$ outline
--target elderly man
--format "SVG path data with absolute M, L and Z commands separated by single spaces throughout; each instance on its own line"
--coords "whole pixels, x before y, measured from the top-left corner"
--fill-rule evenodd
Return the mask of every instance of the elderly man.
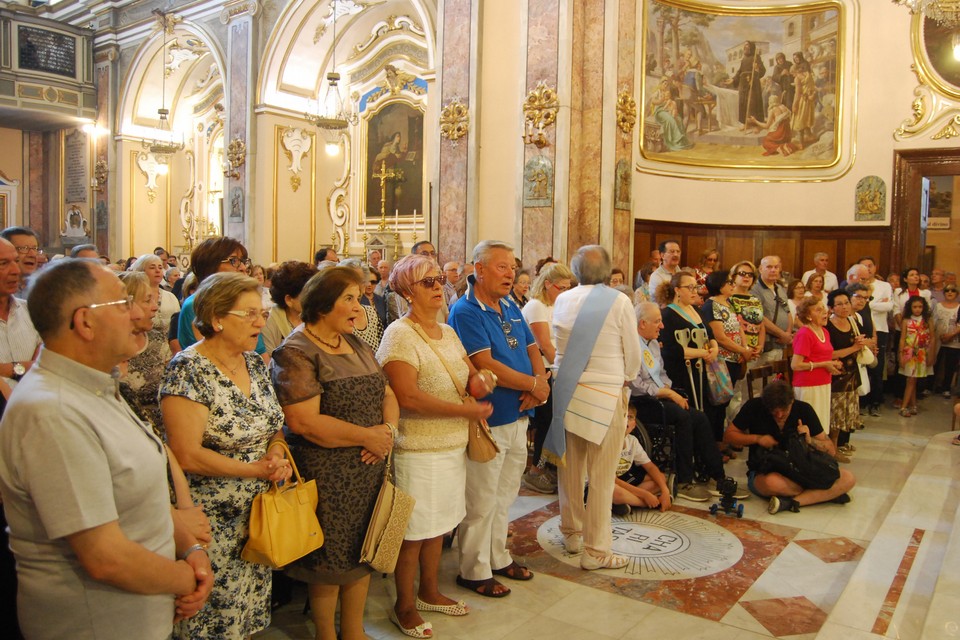
M 930 290 L 931 298 L 938 303 L 942 303 L 945 299 L 944 293 L 945 275 L 945 271 L 940 268 L 932 268 L 930 276 Z
M 17 260 L 18 254 L 15 248 L 8 240 L 0 238 L 0 379 L 13 389 L 34 363 L 40 346 L 40 339 L 29 316 L 26 302 L 14 296 L 20 285 L 20 267 Z
M 384 258 L 381 258 L 377 266 L 377 270 L 380 276 L 380 281 L 375 288 L 375 293 L 384 297 L 389 290 L 389 278 L 392 267 L 392 262 Z
M 579 565 L 586 570 L 622 568 L 628 560 L 612 553 L 611 507 L 617 467 L 623 442 L 629 392 L 625 386 L 636 377 L 640 367 L 640 346 L 629 298 L 608 286 L 612 268 L 608 253 L 599 244 L 580 247 L 571 261 L 571 269 L 579 283 L 578 287 L 560 294 L 554 305 L 552 325 L 556 339 L 557 378 L 554 388 L 553 420 L 544 447 L 562 463 L 558 465 L 558 483 L 561 520 L 560 527 L 568 553 L 583 553 Z M 591 488 L 585 506 L 583 497 L 586 480 Z
M 22 294 L 26 289 L 29 279 L 35 272 L 41 264 L 40 256 L 44 253 L 39 246 L 39 236 L 32 228 L 15 226 L 7 228 L 0 232 L 0 237 L 9 241 L 15 248 L 18 255 L 18 261 L 20 268 L 20 282 L 18 293 Z
M 789 307 L 787 302 L 788 296 L 785 287 L 779 283 L 781 272 L 781 260 L 779 256 L 770 255 L 762 258 L 760 264 L 760 277 L 750 291 L 762 302 L 764 314 L 764 325 L 766 340 L 763 353 L 757 362 L 760 364 L 783 359 L 783 347 L 792 343 L 792 328 L 793 324 Z
M 818 252 L 814 254 L 813 261 L 815 268 L 804 273 L 801 280 L 806 284 L 811 276 L 815 274 L 823 276 L 824 280 L 824 291 L 829 292 L 838 288 L 838 279 L 836 274 L 828 270 L 829 260 L 829 254 L 822 252 Z
M 0 427 L 0 485 L 19 575 L 18 612 L 24 635 L 30 639 L 169 638 L 175 618 L 191 617 L 202 607 L 213 585 L 213 575 L 205 550 L 170 510 L 165 447 L 149 426 L 139 420 L 117 391 L 116 366 L 135 355 L 143 342 L 134 326 L 142 317 L 142 310 L 131 301 L 122 282 L 112 272 L 91 261 L 66 259 L 56 262 L 35 277 L 29 289 L 28 309 L 44 344 L 37 362 L 12 398 Z
M 874 328 L 876 332 L 878 350 L 877 357 L 880 365 L 867 369 L 871 387 L 870 393 L 865 397 L 866 409 L 870 416 L 877 417 L 881 415 L 880 409 L 884 402 L 883 377 L 889 340 L 889 327 L 887 316 L 894 308 L 895 301 L 892 287 L 887 282 L 876 278 L 877 266 L 873 256 L 862 256 L 857 263 L 866 269 L 866 274 L 859 270 L 860 278 L 860 283 L 870 287 L 872 291 L 872 298 L 870 306 Z
M 99 252 L 95 244 L 81 244 L 73 247 L 70 252 L 70 257 L 75 258 L 84 258 L 99 259 Z
M 550 389 L 542 358 L 532 333 L 509 294 L 513 286 L 515 263 L 512 245 L 497 241 L 482 241 L 474 249 L 475 274 L 469 278 L 469 290 L 452 307 L 448 321 L 458 335 L 475 367 L 492 371 L 498 378 L 498 386 L 490 397 L 494 410 L 488 421 L 500 451 L 496 458 L 486 463 L 467 461 L 466 516 L 458 528 L 460 554 L 458 584 L 485 597 L 504 597 L 511 591 L 492 577 L 496 575 L 516 580 L 530 580 L 533 574 L 513 560 L 506 546 L 509 508 L 517 497 L 527 458 L 526 431 L 533 408 L 546 402 Z
M 369 252 L 368 257 L 368 266 L 373 269 L 377 269 L 378 264 L 382 258 L 382 255 L 380 251 L 376 249 L 374 249 Z
M 651 275 L 648 282 L 648 290 L 651 298 L 655 297 L 658 287 L 664 282 L 669 282 L 673 275 L 680 271 L 680 265 L 681 252 L 679 243 L 674 240 L 667 240 L 659 244 L 658 251 L 661 260 L 661 264 Z
M 338 263 L 339 259 L 334 248 L 325 245 L 316 251 L 314 257 L 314 264 L 320 269 L 320 263 L 327 262 Z
M 639 374 L 630 384 L 632 395 L 637 398 L 655 398 L 661 400 L 667 423 L 674 426 L 676 436 L 677 496 L 688 500 L 702 502 L 709 500 L 712 492 L 716 494 L 716 481 L 725 477 L 721 454 L 717 448 L 708 418 L 702 411 L 691 408 L 688 400 L 672 389 L 672 382 L 665 370 L 658 340 L 660 331 L 663 327 L 660 306 L 651 302 L 644 302 L 636 306 L 637 330 L 641 339 L 642 363 Z M 653 407 L 649 403 L 639 402 L 637 420 L 656 422 L 662 420 L 660 406 Z M 713 480 L 710 489 L 695 483 L 695 456 L 699 459 L 707 474 Z M 739 500 L 748 496 L 745 492 L 736 496 Z
M 759 497 L 769 498 L 768 510 L 771 514 L 786 510 L 798 511 L 799 507 L 830 501 L 843 504 L 851 501 L 847 494 L 856 482 L 853 473 L 841 468 L 839 477 L 829 489 L 813 489 L 807 488 L 777 472 L 759 473 L 752 469 L 761 455 L 760 449 L 771 449 L 779 445 L 783 439 L 785 431 L 794 429 L 813 447 L 832 456 L 836 453 L 833 444 L 824 433 L 818 417 L 812 406 L 805 402 L 794 399 L 793 390 L 787 382 L 773 381 L 764 388 L 760 397 L 747 401 L 725 431 L 724 442 L 736 446 L 749 446 L 748 469 L 748 488 Z

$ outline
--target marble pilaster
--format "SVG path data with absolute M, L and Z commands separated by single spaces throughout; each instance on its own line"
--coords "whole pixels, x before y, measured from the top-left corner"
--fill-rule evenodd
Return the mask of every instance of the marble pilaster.
M 120 190 L 113 179 L 118 173 L 110 170 L 114 160 L 112 156 L 114 148 L 108 138 L 95 133 L 93 166 L 95 170 L 98 161 L 107 166 L 106 183 L 100 185 L 100 191 L 94 191 L 89 223 L 92 230 L 93 239 L 101 254 L 111 255 L 111 246 L 120 246 L 113 243 L 110 235 L 113 226 L 108 215 L 110 198 L 118 198 Z M 114 131 L 112 115 L 116 112 L 116 104 L 113 97 L 117 95 L 115 66 L 118 58 L 118 47 L 109 47 L 95 52 L 95 65 L 94 72 L 97 91 L 97 117 L 96 124 L 98 130 Z
M 635 82 L 636 24 L 637 0 L 619 0 L 617 46 L 617 92 L 626 91 L 636 100 Z M 630 207 L 624 208 L 619 198 L 614 197 L 614 228 L 612 254 L 613 264 L 619 266 L 628 272 L 628 281 L 633 279 L 631 272 L 633 228 L 632 201 Z M 624 161 L 627 167 L 625 178 L 633 175 L 633 133 L 625 133 L 617 127 L 616 134 L 615 166 Z M 624 191 L 629 195 L 630 189 L 625 187 Z
M 441 7 L 440 79 L 440 93 L 441 107 L 456 99 L 467 105 L 470 121 L 468 134 L 456 141 L 451 141 L 439 136 L 439 170 L 436 233 L 438 251 L 443 260 L 469 260 L 473 247 L 468 245 L 468 219 L 472 210 L 468 168 L 475 159 L 477 112 L 474 102 L 474 66 L 471 61 L 475 59 L 477 46 L 472 26 L 477 0 L 442 0 Z
M 49 190 L 46 182 L 49 148 L 46 143 L 44 132 L 30 131 L 27 135 L 28 159 L 28 183 L 27 206 L 24 213 L 24 223 L 39 233 L 41 240 L 41 246 L 50 241 L 45 231 L 48 223 L 43 213 L 47 210 L 47 194 Z

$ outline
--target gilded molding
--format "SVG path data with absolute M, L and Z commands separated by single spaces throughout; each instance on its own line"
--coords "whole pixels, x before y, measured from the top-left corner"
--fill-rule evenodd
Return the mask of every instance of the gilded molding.
M 540 80 L 535 88 L 528 93 L 522 108 L 524 114 L 525 128 L 523 139 L 526 144 L 534 144 L 540 149 L 549 144 L 543 130 L 556 122 L 559 105 L 556 89 L 548 86 L 545 81 Z
M 942 95 L 928 82 L 927 77 L 914 63 L 910 68 L 916 75 L 919 83 L 913 91 L 915 97 L 911 104 L 911 116 L 903 120 L 901 124 L 892 134 L 897 141 L 929 135 L 931 140 L 947 139 L 960 136 L 960 102 Z
M 256 16 L 260 11 L 260 6 L 257 0 L 236 0 L 225 4 L 220 14 L 219 20 L 221 24 L 225 25 L 235 18 L 247 15 L 251 16 Z
M 301 184 L 301 163 L 304 157 L 306 157 L 312 147 L 313 141 L 312 135 L 302 128 L 288 128 L 282 131 L 281 140 L 286 157 L 290 162 L 290 166 L 286 169 L 293 174 L 290 178 L 291 189 L 295 192 L 298 190 Z
M 622 89 L 618 95 L 616 111 L 617 115 L 617 126 L 623 133 L 627 135 L 631 134 L 636 123 L 637 109 L 636 102 L 627 89 Z
M 469 132 L 469 115 L 468 106 L 461 101 L 459 97 L 454 97 L 442 108 L 439 119 L 441 136 L 455 144 Z

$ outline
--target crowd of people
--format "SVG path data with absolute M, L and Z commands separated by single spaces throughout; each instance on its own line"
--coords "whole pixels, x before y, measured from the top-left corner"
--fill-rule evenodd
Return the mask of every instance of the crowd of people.
M 704 251 L 694 267 L 683 267 L 679 242 L 664 241 L 631 285 L 600 245 L 580 247 L 567 266 L 547 256 L 526 270 L 509 243 L 487 240 L 475 246 L 469 262 L 442 262 L 430 241 L 416 243 L 409 254 L 390 262 L 379 252 L 342 260 L 330 246 L 318 249 L 313 260 L 254 266 L 243 243 L 228 237 L 208 238 L 182 263 L 163 250 L 114 264 L 87 244 L 45 263 L 34 231 L 16 226 L 0 232 L 0 410 L 0 491 L 10 534 L 5 570 L 4 626 L 32 637 L 246 638 L 270 626 L 271 610 L 289 599 L 290 580 L 306 583 L 317 639 L 364 639 L 364 609 L 373 568 L 361 561 L 361 547 L 389 460 L 398 486 L 416 499 L 395 569 L 396 601 L 389 618 L 408 637 L 433 637 L 430 615 L 467 616 L 469 601 L 440 590 L 440 560 L 445 536 L 458 540 L 457 585 L 469 594 L 496 599 L 510 595 L 509 582 L 535 578 L 509 553 L 509 509 L 522 485 L 559 498 L 564 547 L 588 571 L 625 566 L 612 549 L 611 518 L 637 508 L 671 509 L 674 496 L 667 479 L 635 436 L 637 423 L 664 417 L 675 430 L 676 499 L 703 502 L 722 493 L 726 462 L 749 446 L 747 488 L 775 513 L 827 501 L 846 503 L 856 480 L 846 468 L 824 489 L 749 464 L 779 444 L 788 430 L 842 464 L 856 451 L 849 436 L 883 405 L 884 389 L 902 381 L 901 416 L 916 415 L 918 398 L 932 391 L 950 395 L 960 355 L 956 275 L 934 269 L 926 285 L 917 269 L 905 269 L 898 283 L 880 280 L 873 257 L 862 257 L 839 282 L 820 253 L 803 279 L 785 279 L 778 256 L 738 261 L 724 271 L 717 250 Z M 254 496 L 291 478 L 293 461 L 303 478 L 316 480 L 324 545 L 277 572 L 242 558 Z M 765 386 L 759 398 L 744 402 L 747 369 L 774 361 L 787 361 L 793 375 Z M 493 461 L 479 462 L 466 457 L 469 423 L 485 423 L 499 451 Z M 871 368 L 860 358 L 868 352 L 881 364 Z

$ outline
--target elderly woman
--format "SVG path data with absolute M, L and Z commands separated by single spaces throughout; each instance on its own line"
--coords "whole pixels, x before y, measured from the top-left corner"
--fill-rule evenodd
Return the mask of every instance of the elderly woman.
M 271 309 L 266 325 L 263 330 L 264 343 L 268 353 L 276 349 L 301 321 L 301 308 L 299 297 L 304 286 L 317 271 L 314 265 L 298 261 L 288 261 L 281 264 L 276 270 L 271 281 L 270 295 L 274 305 Z
M 856 390 L 862 383 L 859 367 L 857 363 L 857 355 L 868 339 L 858 322 L 847 290 L 839 289 L 828 293 L 828 307 L 832 313 L 826 326 L 833 350 L 832 357 L 842 363 L 842 370 L 837 374 L 833 375 L 831 383 L 830 430 L 829 435 L 836 449 L 836 459 L 841 462 L 849 462 L 853 449 L 849 443 L 850 434 L 860 427 L 859 399 Z
M 166 334 L 169 329 L 172 316 L 180 310 L 180 302 L 174 294 L 160 287 L 164 280 L 165 266 L 159 257 L 153 254 L 143 254 L 133 264 L 130 270 L 136 272 L 142 272 L 146 274 L 155 299 L 160 309 L 154 319 L 155 327 Z
M 158 429 L 163 425 L 159 406 L 158 393 L 166 366 L 171 356 L 170 349 L 166 339 L 166 330 L 161 330 L 154 321 L 158 311 L 156 294 L 146 273 L 138 271 L 128 271 L 119 273 L 129 295 L 133 296 L 133 301 L 140 306 L 144 313 L 136 328 L 144 337 L 144 347 L 139 353 L 128 361 L 125 372 L 120 379 L 120 391 L 139 417 Z
M 329 266 L 310 279 L 301 293 L 302 325 L 298 326 L 274 353 L 270 371 L 284 413 L 297 466 L 304 477 L 317 479 L 319 494 L 317 513 L 325 538 L 324 546 L 287 567 L 289 576 L 307 583 L 317 640 L 336 640 L 335 613 L 340 601 L 340 637 L 344 640 L 364 640 L 363 614 L 372 568 L 360 563 L 360 550 L 383 478 L 385 457 L 392 451 L 399 412 L 397 401 L 370 347 L 353 333 L 354 323 L 363 312 L 359 301 L 362 279 L 355 269 Z
M 191 255 L 191 263 L 198 286 L 207 278 L 216 273 L 236 273 L 245 274 L 251 263 L 244 246 L 237 240 L 227 237 L 213 237 L 205 240 L 195 247 Z M 194 326 L 193 297 L 184 297 L 178 322 L 178 339 L 180 347 L 184 349 L 193 344 L 201 337 Z M 259 354 L 266 354 L 266 348 L 261 334 L 257 339 L 256 350 Z
M 376 292 L 381 280 L 381 274 L 374 268 L 368 268 L 369 273 L 365 277 L 365 285 L 361 299 L 361 304 L 365 306 L 369 306 L 375 309 L 381 326 L 387 327 L 387 312 L 386 301 L 384 297 Z
M 516 272 L 513 286 L 511 290 L 510 298 L 522 309 L 528 301 L 527 294 L 530 288 L 530 277 L 529 272 L 518 268 Z
M 270 625 L 270 567 L 244 561 L 239 556 L 248 532 L 251 505 L 254 497 L 268 488 L 270 481 L 288 480 L 292 469 L 275 443 L 283 440 L 283 416 L 263 361 L 252 351 L 265 320 L 256 280 L 240 274 L 213 274 L 202 283 L 194 297 L 196 325 L 203 339 L 176 355 L 169 365 L 160 390 L 161 405 L 167 440 L 188 477 L 193 497 L 203 505 L 213 529 L 213 540 L 208 550 L 216 581 L 207 606 L 195 617 L 182 622 L 174 636 L 183 640 L 198 638 L 246 638 Z
M 475 389 L 481 398 L 492 392 L 494 380 L 489 372 L 477 373 L 452 327 L 437 322 L 437 315 L 443 303 L 443 286 L 445 279 L 434 260 L 426 256 L 410 255 L 397 262 L 390 276 L 391 289 L 403 295 L 410 304 L 408 314 L 387 328 L 377 355 L 401 406 L 399 433 L 394 458 L 398 485 L 417 500 L 408 526 L 395 573 L 397 598 L 391 618 L 405 634 L 414 637 L 425 637 L 432 624 L 423 621 L 419 611 L 430 611 L 460 617 L 470 611 L 464 602 L 451 599 L 439 591 L 438 572 L 444 534 L 454 529 L 465 516 L 466 451 L 468 421 L 484 419 L 493 412 L 489 402 L 476 402 L 473 397 L 461 398 L 458 387 Z M 447 365 L 457 377 L 457 383 L 452 379 Z M 419 568 L 419 590 L 414 588 Z
M 843 364 L 834 358 L 830 337 L 825 328 L 828 320 L 828 313 L 824 302 L 818 297 L 808 296 L 798 305 L 797 314 L 802 324 L 794 338 L 791 365 L 793 372 L 793 388 L 796 399 L 809 403 L 817 414 L 825 433 L 830 434 L 831 377 L 842 372 Z
M 375 308 L 367 305 L 363 305 L 363 294 L 359 297 L 363 313 L 356 318 L 354 324 L 354 333 L 371 347 L 375 351 L 379 348 L 383 333 L 384 327 Z M 361 291 L 367 288 L 371 277 L 371 272 L 368 266 L 361 263 L 359 259 L 351 258 L 340 261 L 340 266 L 352 268 L 357 271 L 362 279 L 363 286 Z
M 559 294 L 570 289 L 575 281 L 572 271 L 565 265 L 554 262 L 542 267 L 530 290 L 530 299 L 522 310 L 522 315 L 530 327 L 544 360 L 544 366 L 548 369 L 553 367 L 556 354 L 556 347 L 553 335 L 552 323 L 554 302 Z M 553 466 L 548 467 L 542 457 L 542 447 L 552 419 L 552 393 L 544 404 L 536 407 L 533 417 L 530 421 L 530 427 L 534 432 L 534 446 L 532 464 L 522 478 L 523 485 L 532 490 L 542 493 L 551 494 L 557 492 L 557 477 Z M 548 383 L 552 385 L 552 377 Z

